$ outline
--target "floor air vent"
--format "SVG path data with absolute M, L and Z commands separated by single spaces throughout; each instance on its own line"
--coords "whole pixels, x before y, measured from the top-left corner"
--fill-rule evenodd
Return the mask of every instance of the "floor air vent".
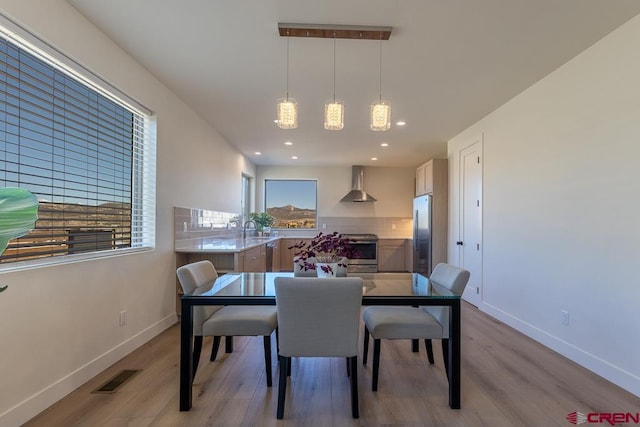
M 111 379 L 90 393 L 98 394 L 109 393 L 114 393 L 127 382 L 142 370 L 123 370 L 117 374 Z

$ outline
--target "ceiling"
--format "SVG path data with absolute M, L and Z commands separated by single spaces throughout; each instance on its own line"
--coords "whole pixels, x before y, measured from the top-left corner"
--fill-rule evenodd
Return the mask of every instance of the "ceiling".
M 623 0 L 313 0 L 67 0 L 71 4 L 210 123 L 224 137 L 257 165 L 321 165 L 416 166 L 432 157 L 446 155 L 446 142 L 640 12 L 640 0 Z M 289 96 L 298 100 L 299 126 L 295 130 L 280 130 L 274 122 L 276 101 L 286 95 L 286 38 L 278 35 L 278 23 L 391 26 L 392 32 L 388 41 L 337 39 L 335 52 L 336 98 L 345 101 L 345 129 L 332 132 L 323 128 L 323 104 L 333 97 L 333 40 L 317 38 L 289 38 Z M 379 98 L 380 43 L 382 43 L 382 98 L 392 104 L 392 128 L 384 133 L 369 130 L 369 105 Z M 401 119 L 408 123 L 403 128 L 394 124 Z

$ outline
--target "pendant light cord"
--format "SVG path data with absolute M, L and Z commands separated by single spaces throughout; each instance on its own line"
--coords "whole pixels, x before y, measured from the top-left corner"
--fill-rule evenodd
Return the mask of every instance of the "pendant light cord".
M 381 94 L 382 82 L 382 33 L 380 33 L 379 54 L 379 98 L 381 104 L 382 102 Z
M 289 75 L 289 39 L 290 41 L 289 34 L 289 29 L 287 29 L 287 45 L 286 66 L 286 100 L 288 101 Z
M 336 34 L 334 31 L 333 48 L 333 98 L 334 104 L 336 99 L 335 95 L 335 91 L 336 71 Z

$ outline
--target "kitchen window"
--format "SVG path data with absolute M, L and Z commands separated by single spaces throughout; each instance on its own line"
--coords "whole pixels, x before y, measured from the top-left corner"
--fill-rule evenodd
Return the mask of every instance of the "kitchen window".
M 313 180 L 283 180 L 269 179 L 265 181 L 265 211 L 275 218 L 274 228 L 284 228 L 313 229 L 317 228 L 317 181 Z
M 155 247 L 155 125 L 148 111 L 93 74 L 6 18 L 0 19 L 0 187 L 19 187 L 28 190 L 38 198 L 38 218 L 33 229 L 27 235 L 11 241 L 0 259 L 1 268 L 72 260 L 67 256 L 98 256 Z

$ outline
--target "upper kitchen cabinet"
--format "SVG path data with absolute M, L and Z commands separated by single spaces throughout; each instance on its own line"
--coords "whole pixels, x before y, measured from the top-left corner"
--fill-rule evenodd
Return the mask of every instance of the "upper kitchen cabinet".
M 447 191 L 448 170 L 447 165 L 447 159 L 432 159 L 416 168 L 415 196 L 427 194 L 434 194 L 434 192 Z
M 416 197 L 427 194 L 431 195 L 432 200 L 431 227 L 432 267 L 442 262 L 447 262 L 448 226 L 448 159 L 433 159 L 418 167 L 416 171 Z

